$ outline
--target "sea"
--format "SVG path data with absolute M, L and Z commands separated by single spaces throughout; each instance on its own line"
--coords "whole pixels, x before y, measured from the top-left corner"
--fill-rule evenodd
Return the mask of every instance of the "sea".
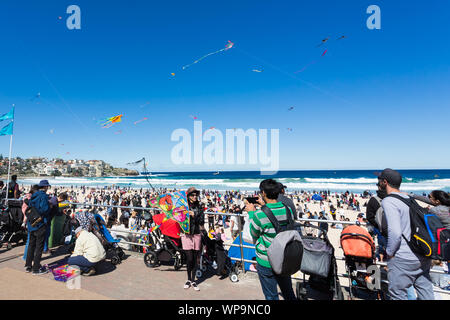
M 42 179 L 47 179 L 52 186 L 81 186 L 101 188 L 107 186 L 115 186 L 137 188 L 150 188 L 150 185 L 156 188 L 161 187 L 180 190 L 193 186 L 199 189 L 215 190 L 222 191 L 228 190 L 237 191 L 253 191 L 258 190 L 260 182 L 264 179 L 273 178 L 287 186 L 287 191 L 317 191 L 328 190 L 332 192 L 350 192 L 361 193 L 365 191 L 376 191 L 377 178 L 374 174 L 377 170 L 309 170 L 307 171 L 281 171 L 273 175 L 261 175 L 259 171 L 222 171 L 218 173 L 212 172 L 153 172 L 148 175 L 119 177 L 64 177 L 26 178 L 18 180 L 19 184 L 31 185 L 36 184 Z M 399 170 L 403 178 L 401 190 L 416 193 L 428 193 L 434 190 L 443 190 L 450 193 L 450 169 L 431 169 L 427 170 Z

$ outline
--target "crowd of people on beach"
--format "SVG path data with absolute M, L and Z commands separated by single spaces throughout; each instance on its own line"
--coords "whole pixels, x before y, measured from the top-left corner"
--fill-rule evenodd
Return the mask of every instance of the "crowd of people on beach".
M 201 290 L 196 282 L 196 272 L 203 243 L 202 236 L 212 231 L 217 241 L 219 250 L 223 250 L 223 242 L 234 241 L 246 226 L 256 248 L 256 269 L 266 300 L 278 299 L 277 284 L 284 299 L 295 299 L 290 276 L 279 276 L 273 272 L 266 253 L 275 236 L 273 226 L 262 208 L 269 208 L 279 221 L 285 221 L 290 214 L 294 220 L 310 219 L 302 224 L 302 232 L 309 237 L 318 237 L 332 229 L 343 230 L 349 221 L 364 224 L 376 243 L 376 261 L 388 263 L 386 269 L 389 282 L 389 295 L 391 299 L 409 299 L 416 295 L 418 299 L 434 300 L 433 285 L 448 290 L 448 274 L 429 274 L 431 268 L 448 271 L 448 261 L 434 261 L 416 254 L 411 248 L 408 240 L 411 236 L 409 208 L 399 197 L 408 200 L 410 196 L 427 204 L 429 209 L 440 219 L 445 228 L 450 229 L 449 213 L 450 201 L 448 192 L 436 190 L 424 197 L 399 191 L 402 177 L 396 170 L 386 169 L 378 175 L 378 190 L 376 195 L 367 191 L 361 194 L 349 192 L 333 193 L 328 190 L 286 192 L 287 187 L 272 179 L 263 180 L 258 191 L 251 192 L 233 191 L 199 190 L 193 187 L 187 189 L 186 194 L 189 205 L 190 229 L 188 233 L 181 232 L 181 246 L 186 258 L 187 279 L 184 285 L 185 289 Z M 24 200 L 16 215 L 27 232 L 27 240 L 24 253 L 25 271 L 37 275 L 47 273 L 48 269 L 41 265 L 42 255 L 52 255 L 52 248 L 67 244 L 71 254 L 66 263 L 80 267 L 82 275 L 89 276 L 95 274 L 97 264 L 105 259 L 104 240 L 93 225 L 99 222 L 94 219 L 94 214 L 100 215 L 113 236 L 125 239 L 128 243 L 121 245 L 124 249 L 145 252 L 149 231 L 154 225 L 151 217 L 159 213 L 151 207 L 149 200 L 161 194 L 177 191 L 165 188 L 152 189 L 111 186 L 99 188 L 68 186 L 57 186 L 52 188 L 46 179 L 31 187 L 19 186 L 15 175 L 7 187 L 0 181 L 1 196 L 13 200 Z M 383 228 L 376 219 L 380 207 L 384 212 L 388 228 Z M 226 274 L 223 259 L 219 259 L 217 275 L 222 277 Z M 356 213 L 356 222 L 348 212 Z

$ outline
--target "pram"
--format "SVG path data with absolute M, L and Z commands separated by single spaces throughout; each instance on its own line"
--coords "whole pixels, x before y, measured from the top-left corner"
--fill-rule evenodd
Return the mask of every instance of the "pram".
M 120 264 L 125 254 L 123 250 L 117 245 L 122 239 L 115 239 L 106 227 L 106 224 L 103 218 L 97 213 L 95 213 L 94 216 L 96 223 L 92 225 L 92 231 L 99 239 L 104 247 L 106 254 L 106 259 L 110 259 L 111 263 L 114 265 Z
M 310 236 L 305 236 L 299 231 L 301 235 L 303 247 L 303 253 L 300 271 L 303 273 L 303 281 L 296 284 L 296 292 L 298 300 L 307 300 L 308 292 L 306 284 L 305 276 L 309 275 L 308 283 L 309 287 L 327 295 L 325 299 L 334 300 L 343 300 L 344 298 L 341 286 L 338 278 L 337 269 L 337 265 L 333 247 L 328 238 L 326 230 L 322 230 L 320 237 Z M 316 228 L 321 230 L 318 226 L 312 225 L 308 225 L 309 228 Z M 300 224 L 298 226 L 306 226 Z
M 152 232 L 149 231 L 149 247 L 148 251 L 144 256 L 144 262 L 147 267 L 152 268 L 158 266 L 163 262 L 167 263 L 173 260 L 175 270 L 179 270 L 185 263 L 186 259 L 185 254 L 182 248 L 180 236 L 181 229 L 178 223 L 171 219 L 162 222 L 166 214 L 162 213 L 153 216 L 153 220 L 155 224 L 160 225 L 160 227 Z
M 369 287 L 367 281 L 372 282 L 372 272 L 367 269 L 375 264 L 375 245 L 372 237 L 365 229 L 357 225 L 351 225 L 343 228 L 340 238 L 340 242 L 344 253 L 347 272 L 349 278 L 350 300 L 357 294 L 357 289 L 361 290 L 371 295 L 376 294 L 377 299 L 384 299 L 384 295 L 379 285 L 379 289 L 372 289 L 371 287 L 376 288 L 375 285 Z
M 0 246 L 1 248 L 5 242 L 7 245 L 7 250 L 12 249 L 12 242 L 18 244 L 22 240 L 25 244 L 27 240 L 27 234 L 26 230 L 22 227 L 23 217 L 21 206 L 22 206 L 22 201 L 15 200 L 15 203 L 11 203 L 12 201 L 8 201 L 9 206 L 2 205 L 0 209 Z
M 217 240 L 212 236 L 211 238 L 205 231 L 202 234 L 202 241 L 203 247 L 201 251 L 200 259 L 199 268 L 196 272 L 196 277 L 200 279 L 207 270 L 209 266 L 216 271 L 219 260 L 222 260 L 224 265 L 224 269 L 232 282 L 238 282 L 238 275 L 240 272 L 238 263 L 233 263 L 228 255 L 228 251 L 220 247 Z

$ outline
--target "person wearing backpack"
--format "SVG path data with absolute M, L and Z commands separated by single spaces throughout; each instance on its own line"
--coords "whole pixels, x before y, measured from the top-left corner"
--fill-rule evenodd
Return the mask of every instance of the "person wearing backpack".
M 418 300 L 434 300 L 433 286 L 431 280 L 429 272 L 431 267 L 431 259 L 412 250 L 411 243 L 411 230 L 410 207 L 400 199 L 410 200 L 408 196 L 399 191 L 402 180 L 400 172 L 387 168 L 380 173 L 376 173 L 380 190 L 385 190 L 387 195 L 383 200 L 381 204 L 385 214 L 388 228 L 387 245 L 386 252 L 387 256 L 388 278 L 389 284 L 388 288 L 391 299 L 396 300 L 408 300 L 408 287 L 415 286 Z
M 265 207 L 269 209 L 278 221 L 285 221 L 289 219 L 288 214 L 293 220 L 293 214 L 288 207 L 277 201 L 279 195 L 281 191 L 279 183 L 272 179 L 266 179 L 261 182 L 259 188 L 261 193 L 258 200 L 258 204 L 263 208 L 256 210 L 255 205 L 245 200 L 246 205 L 245 210 L 249 213 L 250 231 L 256 251 L 256 259 L 257 263 L 256 268 L 263 292 L 266 300 L 279 300 L 277 286 L 279 286 L 285 300 L 295 300 L 296 298 L 292 286 L 292 281 L 290 276 L 282 276 L 275 274 L 269 261 L 267 251 L 276 236 L 275 228 L 267 215 L 262 209 Z
M 47 268 L 42 267 L 40 263 L 44 246 L 46 231 L 46 227 L 50 210 L 49 199 L 48 195 L 46 193 L 50 186 L 47 180 L 41 180 L 38 186 L 38 191 L 34 192 L 28 202 L 28 207 L 27 212 L 31 210 L 36 210 L 41 219 L 32 224 L 28 218 L 27 221 L 27 228 L 30 234 L 25 267 L 26 267 L 26 272 L 33 272 L 33 275 L 43 274 L 48 272 Z

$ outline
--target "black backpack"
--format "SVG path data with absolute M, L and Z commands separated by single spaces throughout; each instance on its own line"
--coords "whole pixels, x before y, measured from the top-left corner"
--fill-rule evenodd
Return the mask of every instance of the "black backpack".
M 413 252 L 428 258 L 445 261 L 450 259 L 450 230 L 446 229 L 438 217 L 421 206 L 412 198 L 407 198 L 407 199 L 395 194 L 390 194 L 390 196 L 400 200 L 410 208 L 409 212 L 411 231 L 411 240 L 409 241 L 402 235 L 405 240 Z

